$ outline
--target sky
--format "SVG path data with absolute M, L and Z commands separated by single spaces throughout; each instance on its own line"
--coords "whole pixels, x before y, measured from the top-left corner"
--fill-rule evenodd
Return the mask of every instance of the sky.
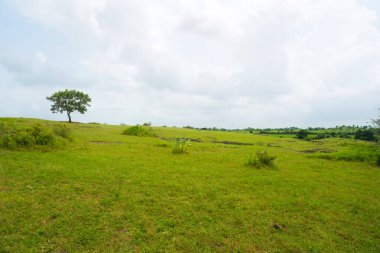
M 0 117 L 20 117 L 67 120 L 66 114 L 52 114 L 46 97 L 59 90 L 74 89 L 87 93 L 93 99 L 87 114 L 73 113 L 73 121 L 129 125 L 150 122 L 154 125 L 241 128 L 332 126 L 341 125 L 368 125 L 371 118 L 379 117 L 380 97 L 380 1 L 376 0 L 149 0 L 0 0 Z

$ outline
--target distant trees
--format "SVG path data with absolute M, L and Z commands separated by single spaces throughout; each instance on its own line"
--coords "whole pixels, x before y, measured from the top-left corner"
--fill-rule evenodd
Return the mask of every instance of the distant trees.
M 88 94 L 86 94 L 80 91 L 74 90 L 70 90 L 66 89 L 66 90 L 53 93 L 51 96 L 46 98 L 47 100 L 52 101 L 51 111 L 54 113 L 61 113 L 66 112 L 70 124 L 71 122 L 71 112 L 77 111 L 81 113 L 85 113 L 90 105 L 91 99 Z

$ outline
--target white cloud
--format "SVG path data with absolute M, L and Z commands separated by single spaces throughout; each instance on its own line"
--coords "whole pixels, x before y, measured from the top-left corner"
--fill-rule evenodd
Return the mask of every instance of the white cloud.
M 224 127 L 305 125 L 322 124 L 338 124 L 352 119 L 353 123 L 363 123 L 376 112 L 380 87 L 380 35 L 376 25 L 379 13 L 354 0 L 243 0 L 167 1 L 103 0 L 90 1 L 16 0 L 11 4 L 28 18 L 44 27 L 62 33 L 68 38 L 81 44 L 84 40 L 92 49 L 85 53 L 80 52 L 72 61 L 78 68 L 74 70 L 57 59 L 46 58 L 43 48 L 35 54 L 38 61 L 46 66 L 10 64 L 13 60 L 2 61 L 3 68 L 11 72 L 17 84 L 28 86 L 27 81 L 40 78 L 40 84 L 63 79 L 58 86 L 64 88 L 66 82 L 83 87 L 84 82 L 92 82 L 86 88 L 92 92 L 94 107 L 83 119 L 116 123 L 122 122 L 151 121 L 162 124 L 174 124 L 215 125 Z M 62 50 L 71 50 L 63 45 L 59 45 Z
M 47 59 L 46 55 L 42 52 L 39 51 L 35 53 L 36 57 L 39 62 L 43 64 L 44 63 L 46 62 L 48 58 Z

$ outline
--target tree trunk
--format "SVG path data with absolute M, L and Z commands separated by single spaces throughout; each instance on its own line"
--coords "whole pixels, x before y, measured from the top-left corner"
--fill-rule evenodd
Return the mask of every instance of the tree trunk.
M 69 123 L 73 122 L 71 121 L 71 117 L 69 112 L 67 112 L 67 115 L 69 119 Z

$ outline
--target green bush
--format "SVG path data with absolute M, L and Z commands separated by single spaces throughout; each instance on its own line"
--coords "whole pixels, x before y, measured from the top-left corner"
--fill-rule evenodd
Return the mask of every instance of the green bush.
M 356 131 L 354 137 L 356 139 L 367 141 L 376 141 L 376 138 L 374 132 L 370 130 L 362 130 L 360 129 Z
M 271 155 L 266 151 L 257 151 L 255 156 L 250 156 L 246 164 L 247 166 L 252 167 L 259 169 L 265 167 L 269 168 L 273 168 L 277 167 L 275 165 L 276 156 Z
M 36 145 L 53 145 L 55 141 L 55 137 L 51 129 L 46 128 L 39 124 L 37 124 L 32 126 L 31 133 L 26 136 L 30 137 L 31 136 L 34 140 Z
M 54 134 L 61 137 L 65 139 L 71 140 L 72 138 L 71 129 L 65 124 L 61 124 L 63 125 L 55 125 L 53 129 Z
M 122 132 L 123 135 L 138 136 L 155 136 L 154 132 L 153 132 L 152 128 L 144 126 L 136 125 L 137 126 L 133 126 L 129 127 Z
M 20 148 L 24 149 L 36 147 L 51 146 L 49 147 L 56 146 L 63 143 L 62 139 L 63 137 L 59 135 L 55 135 L 52 129 L 46 127 L 40 124 L 36 124 L 32 126 L 22 126 L 11 124 L 6 125 L 1 123 L 0 128 L 0 147 L 11 149 L 15 149 Z
M 191 147 L 191 143 L 189 139 L 188 139 L 181 138 L 177 139 L 173 146 L 172 153 L 176 154 L 180 154 L 187 153 L 187 150 L 190 145 Z
M 299 139 L 306 139 L 308 136 L 309 132 L 306 130 L 305 130 L 301 129 L 303 130 L 299 130 L 296 135 L 296 138 Z

